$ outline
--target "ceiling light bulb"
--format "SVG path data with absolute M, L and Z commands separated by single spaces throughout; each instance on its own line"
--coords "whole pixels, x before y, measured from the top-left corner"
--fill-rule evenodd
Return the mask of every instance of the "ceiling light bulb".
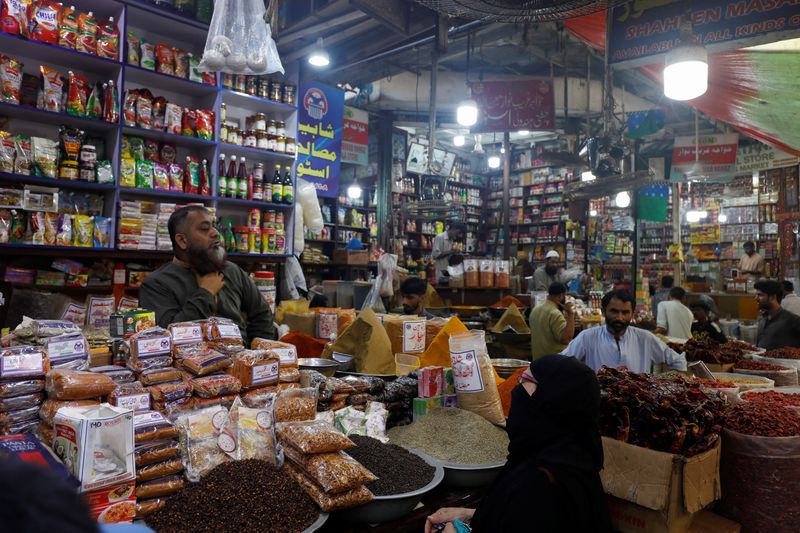
M 728 218 L 726 214 L 722 213 L 721 212 L 718 216 L 718 221 L 719 223 L 723 223 L 727 222 Z
M 489 157 L 487 161 L 488 167 L 492 169 L 496 169 L 500 167 L 501 160 L 499 156 L 497 155 L 493 155 Z
M 503 147 L 500 148 L 500 153 L 503 154 L 505 154 L 505 148 Z
M 520 130 L 516 133 L 521 136 L 526 136 L 530 134 L 529 130 Z
M 349 198 L 353 199 L 357 199 L 361 197 L 362 193 L 362 189 L 359 185 L 355 184 L 354 185 L 350 185 L 347 190 L 347 194 Z
M 699 222 L 700 218 L 699 212 L 695 210 L 691 210 L 686 213 L 686 221 L 690 223 L 695 223 Z
M 581 181 L 586 182 L 590 181 L 594 181 L 597 177 L 590 171 L 583 171 L 581 175 Z
M 598 213 L 596 209 L 591 209 L 589 213 L 590 217 L 596 217 Z
M 458 134 L 460 135 L 455 135 L 453 138 L 453 145 L 459 147 L 464 146 L 465 142 L 465 137 L 466 136 Z
M 625 208 L 629 206 L 631 202 L 630 194 L 626 191 L 622 191 L 617 194 L 615 200 L 616 206 L 621 208 Z
M 472 99 L 467 99 L 459 104 L 457 108 L 456 115 L 457 121 L 460 125 L 469 127 L 475 125 L 478 119 L 478 107 L 476 102 Z
M 672 99 L 682 101 L 694 99 L 704 94 L 708 87 L 708 55 L 704 46 L 692 44 L 682 44 L 677 46 L 667 54 L 663 76 L 665 96 Z
M 317 39 L 315 47 L 308 59 L 309 64 L 316 67 L 325 67 L 330 64 L 330 60 L 328 52 L 324 48 L 323 40 L 321 37 Z

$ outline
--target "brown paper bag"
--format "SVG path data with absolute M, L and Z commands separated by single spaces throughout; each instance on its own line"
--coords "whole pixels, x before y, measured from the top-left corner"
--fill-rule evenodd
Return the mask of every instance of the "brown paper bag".
M 303 333 L 316 338 L 316 313 L 312 312 L 295 313 L 293 312 L 284 312 L 284 324 L 289 325 L 290 331 L 295 332 Z
M 337 339 L 327 346 L 323 352 L 322 357 L 331 359 L 334 352 L 353 356 L 356 371 L 367 374 L 388 375 L 394 375 L 394 358 L 391 343 L 377 315 L 370 309 L 365 309 L 357 317 L 344 331 L 340 333 Z
M 383 317 L 383 325 L 391 343 L 392 353 L 399 353 L 418 354 L 424 352 L 428 344 L 427 339 L 427 320 L 422 317 L 407 315 L 388 314 Z

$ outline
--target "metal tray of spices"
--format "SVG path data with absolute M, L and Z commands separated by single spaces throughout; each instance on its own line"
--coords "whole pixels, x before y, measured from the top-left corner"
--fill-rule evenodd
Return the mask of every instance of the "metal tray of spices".
M 425 495 L 437 487 L 443 480 L 445 476 L 444 468 L 440 462 L 419 451 L 410 449 L 408 450 L 417 455 L 435 468 L 434 477 L 427 485 L 414 491 L 395 495 L 375 496 L 371 502 L 351 509 L 340 511 L 339 516 L 348 521 L 362 523 L 380 523 L 396 520 L 406 515 L 414 509 Z
M 329 514 L 325 512 L 321 512 L 317 520 L 301 533 L 313 533 L 317 531 L 322 528 L 329 518 Z
M 444 469 L 444 476 L 443 485 L 450 487 L 469 488 L 481 487 L 490 485 L 495 480 L 506 463 L 506 461 L 490 464 L 461 464 L 445 462 L 440 462 Z

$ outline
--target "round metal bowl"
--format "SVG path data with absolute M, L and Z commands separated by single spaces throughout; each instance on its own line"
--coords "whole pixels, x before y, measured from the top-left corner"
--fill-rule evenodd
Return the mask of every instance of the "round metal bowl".
M 446 318 L 450 316 L 450 307 L 435 307 L 425 306 L 425 310 L 438 317 Z
M 353 356 L 348 355 L 335 352 L 332 354 L 332 358 L 339 363 L 337 371 L 341 372 L 346 372 L 353 371 L 354 367 Z
M 503 315 L 508 309 L 508 307 L 489 307 L 488 309 L 491 317 L 495 319 L 500 319 Z M 518 311 L 524 316 L 528 309 L 527 307 L 518 307 Z
M 298 358 L 298 365 L 301 370 L 315 370 L 327 377 L 333 377 L 339 367 L 339 363 L 333 360 L 318 358 Z
M 444 468 L 444 477 L 443 484 L 449 487 L 468 488 L 473 488 L 487 486 L 493 483 L 506 463 L 505 459 L 504 461 L 492 464 L 484 464 L 468 465 L 444 462 L 441 463 Z
M 317 531 L 322 528 L 327 521 L 329 517 L 329 513 L 324 512 L 320 512 L 318 519 L 316 521 L 303 531 L 303 533 L 313 533 Z
M 450 306 L 451 311 L 461 318 L 475 318 L 480 316 L 487 308 L 480 306 Z
M 414 491 L 395 495 L 375 496 L 373 501 L 351 509 L 340 511 L 339 516 L 348 521 L 362 523 L 377 523 L 388 522 L 399 519 L 413 510 L 425 495 L 437 487 L 443 480 L 445 475 L 443 466 L 439 462 L 423 453 L 416 450 L 409 449 L 409 451 L 417 455 L 435 468 L 434 477 L 427 485 Z
M 504 379 L 506 379 L 512 375 L 516 371 L 520 368 L 529 366 L 530 362 L 520 359 L 498 358 L 491 360 L 492 364 L 498 375 Z

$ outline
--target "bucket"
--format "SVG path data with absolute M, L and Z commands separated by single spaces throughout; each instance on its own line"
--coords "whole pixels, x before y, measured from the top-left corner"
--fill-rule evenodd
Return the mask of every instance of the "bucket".
M 741 323 L 739 327 L 740 332 L 740 336 L 739 338 L 743 341 L 756 345 L 757 337 L 758 325 L 749 323 L 747 324 Z
M 353 287 L 353 299 L 354 307 L 357 312 L 361 310 L 372 287 L 374 282 L 372 281 L 355 281 Z
M 333 308 L 338 307 L 337 302 L 337 287 L 339 282 L 334 280 L 324 280 L 322 283 L 324 296 L 327 298 L 327 306 Z
M 733 338 L 731 339 L 739 338 L 740 331 L 739 330 L 739 321 L 735 319 L 728 320 L 724 319 L 720 319 L 719 324 L 723 333 L 724 333 L 727 338 Z
M 339 281 L 336 287 L 336 297 L 337 307 L 345 309 L 349 309 L 353 308 L 353 304 L 354 286 L 352 281 Z

